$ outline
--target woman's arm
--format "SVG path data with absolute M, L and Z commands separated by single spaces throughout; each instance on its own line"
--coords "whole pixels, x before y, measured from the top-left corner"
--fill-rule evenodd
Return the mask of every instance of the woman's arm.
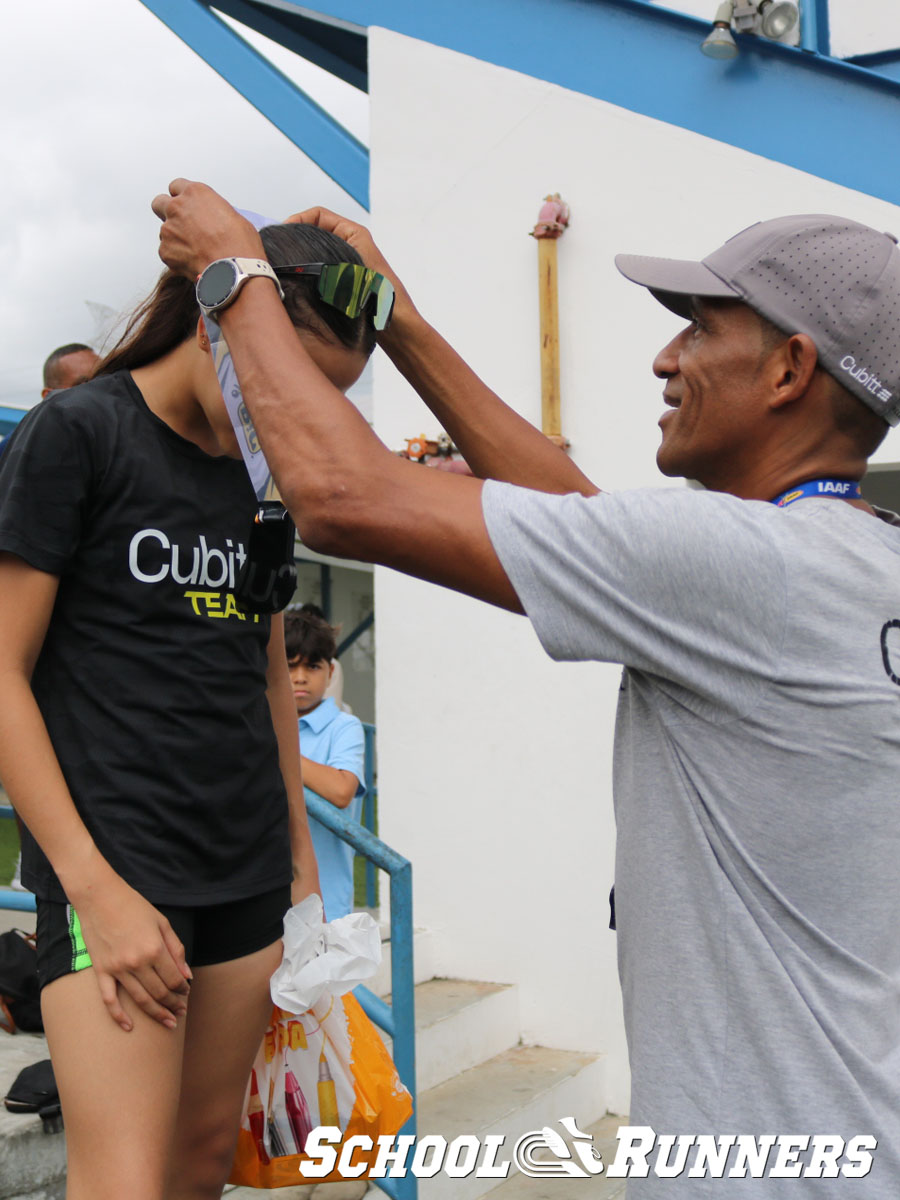
M 267 697 L 278 744 L 279 764 L 288 797 L 291 847 L 293 866 L 292 903 L 296 904 L 311 892 L 321 893 L 318 870 L 309 829 L 303 790 L 296 711 L 287 663 L 284 640 L 283 616 L 279 614 L 272 618 L 268 650 Z
M 128 1032 L 133 1023 L 121 1005 L 118 987 L 122 987 L 147 1014 L 172 1029 L 185 1009 L 190 977 L 182 945 L 166 919 L 122 879 L 103 858 L 75 808 L 31 687 L 31 677 L 45 637 L 57 594 L 58 579 L 5 552 L 0 555 L 0 724 L 0 774 L 12 803 L 52 865 L 67 896 L 78 913 L 104 1003 L 115 1021 Z
M 324 799 L 338 808 L 346 808 L 355 796 L 359 785 L 359 780 L 353 772 L 345 769 L 332 767 L 319 763 L 301 755 L 302 772 L 305 785 Z

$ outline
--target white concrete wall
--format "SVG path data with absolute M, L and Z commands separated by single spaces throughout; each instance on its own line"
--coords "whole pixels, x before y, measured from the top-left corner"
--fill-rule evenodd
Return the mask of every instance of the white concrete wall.
M 572 207 L 572 225 L 559 244 L 563 425 L 578 464 L 605 489 L 663 484 L 654 463 L 662 385 L 650 373 L 651 356 L 678 328 L 677 320 L 617 273 L 611 260 L 617 250 L 700 258 L 735 231 L 759 219 L 793 211 L 835 211 L 900 232 L 900 215 L 891 206 L 703 137 L 445 50 L 377 29 L 370 35 L 373 224 L 377 238 L 424 312 L 499 393 L 530 419 L 539 423 L 540 398 L 536 247 L 529 235 L 544 193 L 559 190 Z M 525 1039 L 561 1047 L 604 1050 L 609 1054 L 607 1103 L 613 1111 L 625 1112 L 628 1096 L 613 936 L 606 928 L 614 837 L 610 792 L 610 748 L 619 669 L 600 664 L 554 665 L 544 656 L 527 622 L 385 570 L 376 570 L 377 685 L 382 829 L 387 840 L 414 861 L 416 920 L 436 932 L 439 966 L 447 974 L 520 983 Z M 375 429 L 396 449 L 408 436 L 437 433 L 437 424 L 385 358 L 378 358 L 375 377 Z

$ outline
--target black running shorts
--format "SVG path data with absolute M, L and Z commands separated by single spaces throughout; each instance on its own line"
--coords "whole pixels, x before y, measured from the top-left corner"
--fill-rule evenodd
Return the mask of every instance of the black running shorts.
M 281 938 L 283 918 L 291 903 L 289 884 L 248 899 L 202 907 L 155 906 L 169 921 L 185 948 L 187 964 L 196 968 L 233 960 L 261 950 Z M 37 968 L 41 988 L 63 976 L 93 966 L 83 939 L 78 915 L 71 905 L 37 898 Z

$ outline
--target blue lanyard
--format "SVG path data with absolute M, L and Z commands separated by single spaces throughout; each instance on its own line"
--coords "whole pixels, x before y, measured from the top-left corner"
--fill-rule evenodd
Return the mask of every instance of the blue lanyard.
M 823 478 L 796 485 L 773 499 L 771 503 L 779 507 L 785 507 L 802 498 L 809 497 L 831 498 L 847 500 L 861 498 L 861 490 L 860 485 L 857 481 L 828 478 Z

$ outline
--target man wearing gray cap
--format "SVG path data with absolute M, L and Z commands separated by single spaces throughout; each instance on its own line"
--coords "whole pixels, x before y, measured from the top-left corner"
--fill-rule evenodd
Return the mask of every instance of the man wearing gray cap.
M 633 1078 L 631 1118 L 635 1153 L 628 1196 L 720 1195 L 892 1198 L 900 1178 L 900 613 L 900 520 L 871 509 L 858 494 L 867 459 L 900 412 L 900 254 L 892 237 L 840 218 L 804 215 L 755 224 L 698 264 L 623 256 L 620 270 L 690 322 L 653 361 L 668 404 L 657 461 L 665 475 L 693 477 L 709 490 L 654 489 L 604 495 L 558 450 L 494 396 L 419 315 L 398 281 L 394 322 L 380 343 L 458 443 L 478 479 L 421 470 L 390 455 L 307 358 L 265 279 L 249 283 L 220 320 L 270 465 L 306 543 L 326 552 L 382 562 L 527 615 L 552 658 L 624 663 L 615 755 L 619 961 Z M 206 188 L 177 181 L 153 206 L 164 219 L 161 254 L 170 265 L 193 276 L 220 255 L 260 255 L 255 233 Z M 369 267 L 391 274 L 365 230 L 317 208 L 295 218 L 328 227 L 357 245 Z

